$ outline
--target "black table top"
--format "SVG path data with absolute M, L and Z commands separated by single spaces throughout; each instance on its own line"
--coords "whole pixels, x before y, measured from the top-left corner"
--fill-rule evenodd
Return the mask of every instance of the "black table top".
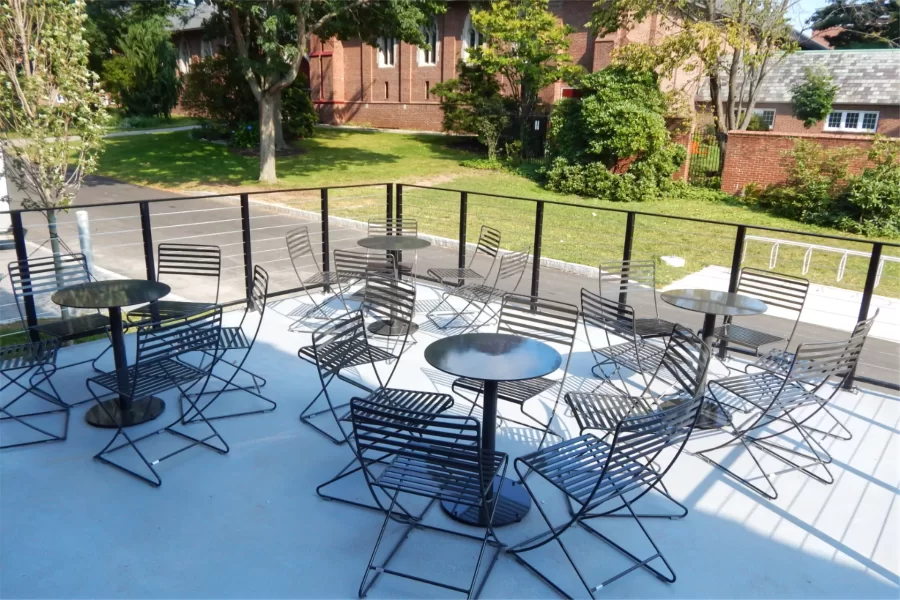
M 430 246 L 432 242 L 412 235 L 384 235 L 382 236 L 373 236 L 363 238 L 357 241 L 358 245 L 365 248 L 375 250 L 399 251 L 410 250 L 418 250 Z
M 453 375 L 481 380 L 502 381 L 514 381 L 534 378 L 546 375 L 558 369 L 562 362 L 562 358 L 558 352 L 547 344 L 536 340 L 513 335 L 492 333 L 473 333 L 446 337 L 430 344 L 425 350 L 425 360 L 432 366 L 442 371 Z
M 660 297 L 667 303 L 687 310 L 709 314 L 735 316 L 743 316 L 766 313 L 768 306 L 760 300 L 744 295 L 713 290 L 701 289 L 684 289 L 682 290 L 674 290 L 662 293 Z
M 115 280 L 97 281 L 80 284 L 61 289 L 54 293 L 51 298 L 57 305 L 75 308 L 95 309 L 128 306 L 155 301 L 167 295 L 170 291 L 170 286 L 163 283 L 144 280 Z

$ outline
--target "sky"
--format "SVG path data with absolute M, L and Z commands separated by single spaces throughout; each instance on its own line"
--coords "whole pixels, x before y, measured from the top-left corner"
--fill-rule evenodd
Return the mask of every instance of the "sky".
M 828 0 L 796 0 L 788 10 L 788 15 L 795 29 L 802 31 L 809 34 L 809 26 L 804 22 L 812 15 L 814 11 L 829 3 Z

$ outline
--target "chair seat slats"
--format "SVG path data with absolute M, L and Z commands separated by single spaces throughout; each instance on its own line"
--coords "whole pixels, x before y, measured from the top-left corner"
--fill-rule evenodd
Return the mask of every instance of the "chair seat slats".
M 652 412 L 652 408 L 644 398 L 621 395 L 570 392 L 565 395 L 565 401 L 572 410 L 580 430 L 595 429 L 610 431 L 614 430 L 623 419 L 637 414 Z
M 211 309 L 216 304 L 205 302 L 197 302 L 166 300 L 157 301 L 155 308 L 149 303 L 128 311 L 128 319 L 133 322 L 137 321 L 164 320 L 193 315 L 203 311 Z
M 717 338 L 725 341 L 757 349 L 762 346 L 782 341 L 784 341 L 783 337 L 778 336 L 755 330 L 738 325 L 732 324 L 726 324 L 715 329 L 713 335 Z
M 672 322 L 657 318 L 637 318 L 634 322 L 634 328 L 635 332 L 638 336 L 643 338 L 667 336 L 671 333 L 676 324 Z
M 58 343 L 56 339 L 50 339 L 36 342 L 4 346 L 0 346 L 0 371 L 10 371 L 55 362 Z
M 484 279 L 484 277 L 478 272 L 470 268 L 434 268 L 427 271 L 428 275 L 440 281 L 471 279 Z
M 397 490 L 457 503 L 466 506 L 477 506 L 481 505 L 479 475 L 477 471 L 457 469 L 450 465 L 438 465 L 431 461 L 415 456 L 400 455 L 392 463 L 376 480 L 376 485 L 385 489 Z M 506 457 L 504 453 L 487 453 L 481 450 L 481 455 L 485 457 L 491 478 L 497 473 Z M 428 453 L 427 443 L 422 443 L 422 452 Z M 473 457 L 478 455 L 477 449 L 472 451 Z
M 59 338 L 63 341 L 84 337 L 90 335 L 104 333 L 109 324 L 109 320 L 107 316 L 99 313 L 94 313 L 67 318 L 49 322 L 41 323 L 36 327 L 37 330 L 54 336 Z
M 525 380 L 501 382 L 498 383 L 498 399 L 514 403 L 521 404 L 560 383 L 559 381 L 543 377 Z M 483 393 L 484 381 L 467 378 L 457 378 L 452 387 L 476 393 Z
M 173 359 L 161 359 L 129 367 L 123 370 L 128 385 L 124 390 L 120 387 L 118 373 L 113 371 L 88 380 L 113 392 L 135 398 L 140 398 L 161 393 L 182 385 L 196 381 L 207 376 L 209 370 L 203 370 Z M 138 385 L 134 388 L 136 379 Z
M 301 347 L 298 353 L 300 357 L 306 359 L 314 364 L 318 363 L 322 367 L 328 369 L 339 368 L 349 368 L 363 365 L 368 363 L 396 359 L 395 355 L 379 347 L 368 344 L 363 340 L 356 338 L 347 340 L 342 339 L 318 346 L 318 354 L 315 346 L 307 346 Z

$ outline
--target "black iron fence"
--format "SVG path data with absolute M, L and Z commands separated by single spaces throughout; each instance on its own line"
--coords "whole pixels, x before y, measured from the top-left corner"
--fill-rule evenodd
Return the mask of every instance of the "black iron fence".
M 694 132 L 689 145 L 689 167 L 688 178 L 691 184 L 720 189 L 722 169 L 724 162 L 715 134 L 711 134 L 700 132 Z
M 109 241 L 93 246 L 105 256 L 94 260 L 99 269 L 114 265 L 121 276 L 152 279 L 156 277 L 154 246 L 160 242 L 176 240 L 214 240 L 223 250 L 223 268 L 226 292 L 221 299 L 226 306 L 244 302 L 249 294 L 253 265 L 262 265 L 274 275 L 272 298 L 301 292 L 283 241 L 286 229 L 305 223 L 318 248 L 315 258 L 323 270 L 329 270 L 331 250 L 364 236 L 359 229 L 369 216 L 416 218 L 421 232 L 445 239 L 454 248 L 459 266 L 466 264 L 466 243 L 475 243 L 479 224 L 489 224 L 504 231 L 504 247 L 530 246 L 533 259 L 530 275 L 531 295 L 548 295 L 560 286 L 554 283 L 543 286 L 542 274 L 556 281 L 570 274 L 547 267 L 543 258 L 568 260 L 569 265 L 597 265 L 604 259 L 625 259 L 677 251 L 676 232 L 687 223 L 700 224 L 708 239 L 689 234 L 683 245 L 707 244 L 710 256 L 707 264 L 730 265 L 721 271 L 722 286 L 733 292 L 750 243 L 785 238 L 782 243 L 814 247 L 796 240 L 825 240 L 854 246 L 848 251 L 865 265 L 860 274 L 861 294 L 848 311 L 860 319 L 868 317 L 877 281 L 884 275 L 883 249 L 900 244 L 641 211 L 417 185 L 382 183 L 362 185 L 309 188 L 80 205 L 77 209 L 93 212 L 94 238 Z M 10 212 L 16 259 L 24 260 L 40 238 L 40 210 L 14 210 Z M 896 383 L 885 378 L 859 375 L 856 380 L 900 390 Z M 896 371 L 896 354 L 871 360 L 871 364 Z M 25 302 L 27 324 L 37 325 L 38 308 Z M 76 219 L 59 218 L 60 236 L 65 236 Z M 585 223 L 596 233 L 583 234 Z M 574 229 L 576 233 L 571 241 L 565 235 Z

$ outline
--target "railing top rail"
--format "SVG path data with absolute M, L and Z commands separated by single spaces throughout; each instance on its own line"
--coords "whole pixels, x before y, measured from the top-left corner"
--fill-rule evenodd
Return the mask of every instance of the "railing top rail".
M 159 198 L 87 204 L 78 204 L 58 210 L 66 210 L 114 206 L 138 204 L 144 202 L 151 203 L 223 198 L 239 196 L 245 194 L 256 196 L 277 193 L 285 193 L 319 191 L 324 188 L 332 190 L 337 189 L 343 189 L 384 186 L 388 183 L 367 183 L 359 184 L 324 186 L 320 186 L 305 188 L 293 188 L 266 190 L 244 191 L 230 193 L 189 196 L 177 196 L 165 198 Z M 34 208 L 32 209 L 16 209 L 5 211 L 0 211 L 0 214 L 27 213 L 32 212 L 45 212 L 46 208 Z
M 513 196 L 466 190 L 410 184 L 402 184 L 404 188 L 416 188 L 459 193 L 464 192 L 471 196 L 481 196 L 524 201 L 554 205 L 565 206 L 610 212 L 641 215 L 650 217 L 665 218 L 716 225 L 738 227 L 791 234 L 852 242 L 872 244 L 879 243 L 885 246 L 894 247 L 900 247 L 900 243 L 819 233 L 793 230 L 760 225 L 722 221 L 675 215 L 668 215 L 637 210 L 602 207 L 594 205 L 564 202 L 544 199 Z

